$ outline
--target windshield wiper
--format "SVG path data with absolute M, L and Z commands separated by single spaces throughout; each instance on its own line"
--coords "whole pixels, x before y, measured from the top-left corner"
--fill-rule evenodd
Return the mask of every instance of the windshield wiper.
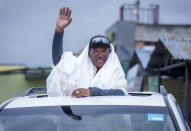
M 71 106 L 61 106 L 62 111 L 67 115 L 71 117 L 72 119 L 77 120 L 82 120 L 82 117 L 78 115 L 74 114 L 73 113 L 70 107 Z

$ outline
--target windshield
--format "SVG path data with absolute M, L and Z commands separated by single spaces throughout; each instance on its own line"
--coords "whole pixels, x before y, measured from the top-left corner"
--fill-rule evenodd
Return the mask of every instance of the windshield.
M 0 131 L 25 131 L 23 130 L 32 131 L 36 130 L 41 131 L 90 131 L 88 130 L 95 131 L 114 131 L 118 130 L 123 131 L 149 131 L 154 129 L 156 131 L 176 131 L 172 121 L 167 109 L 163 107 L 125 106 L 61 106 L 63 107 L 58 106 L 56 107 L 36 107 L 26 108 L 4 109 L 0 114 Z

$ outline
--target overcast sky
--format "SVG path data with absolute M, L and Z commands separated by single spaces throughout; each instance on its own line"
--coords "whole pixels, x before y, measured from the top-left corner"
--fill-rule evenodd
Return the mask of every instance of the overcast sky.
M 105 34 L 106 29 L 110 27 L 116 20 L 119 20 L 119 9 L 122 4 L 127 3 L 134 3 L 136 0 L 0 0 L 0 64 L 24 64 L 31 67 L 46 66 L 50 66 L 51 62 L 51 48 L 53 36 L 55 29 L 55 25 L 57 17 L 59 12 L 59 8 L 65 6 L 69 6 L 72 10 L 72 22 L 69 27 L 65 30 L 64 45 L 64 51 L 76 51 L 80 49 L 86 45 L 91 36 L 98 34 Z M 191 0 L 140 0 L 141 4 L 141 7 L 149 7 L 150 4 L 160 4 L 160 23 L 175 24 L 191 24 Z

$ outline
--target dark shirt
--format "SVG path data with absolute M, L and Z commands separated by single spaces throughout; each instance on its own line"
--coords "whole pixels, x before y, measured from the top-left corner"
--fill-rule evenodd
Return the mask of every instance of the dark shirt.
M 56 65 L 58 64 L 61 58 L 63 51 L 63 39 L 64 33 L 57 33 L 56 30 L 54 36 L 53 40 L 52 51 L 53 64 Z M 93 96 L 120 96 L 125 95 L 123 91 L 120 89 L 102 89 L 95 87 L 91 87 L 89 88 L 90 90 L 90 95 Z
M 95 87 L 89 87 L 90 91 L 90 95 L 93 96 L 112 96 L 110 95 L 115 96 L 121 96 L 125 95 L 123 91 L 120 89 L 102 89 Z
M 52 52 L 53 64 L 56 65 L 58 64 L 61 58 L 63 51 L 63 37 L 64 33 L 57 33 L 55 30 L 54 38 L 53 39 Z

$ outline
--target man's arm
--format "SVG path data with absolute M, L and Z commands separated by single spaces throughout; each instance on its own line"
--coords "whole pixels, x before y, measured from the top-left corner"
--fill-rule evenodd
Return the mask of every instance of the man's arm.
M 63 43 L 63 37 L 64 29 L 71 23 L 72 19 L 70 16 L 71 16 L 71 10 L 67 7 L 68 8 L 63 7 L 62 9 L 61 7 L 57 20 L 56 25 L 56 29 L 53 40 L 52 51 L 53 64 L 56 65 L 57 65 L 61 58 L 62 52 L 63 54 L 63 47 L 62 49 Z
M 56 65 L 58 64 L 61 58 L 63 51 L 63 47 L 62 49 L 63 43 L 63 34 L 65 33 L 57 33 L 55 30 L 54 38 L 53 38 L 52 53 L 53 64 Z
M 126 94 L 120 89 L 102 89 L 95 87 L 91 87 L 89 88 L 90 90 L 90 95 L 93 96 L 123 96 Z
M 102 89 L 95 87 L 89 87 L 89 89 L 83 88 L 79 88 L 73 91 L 72 96 L 72 97 L 76 97 L 78 98 L 88 96 L 123 96 L 126 94 L 120 89 Z

